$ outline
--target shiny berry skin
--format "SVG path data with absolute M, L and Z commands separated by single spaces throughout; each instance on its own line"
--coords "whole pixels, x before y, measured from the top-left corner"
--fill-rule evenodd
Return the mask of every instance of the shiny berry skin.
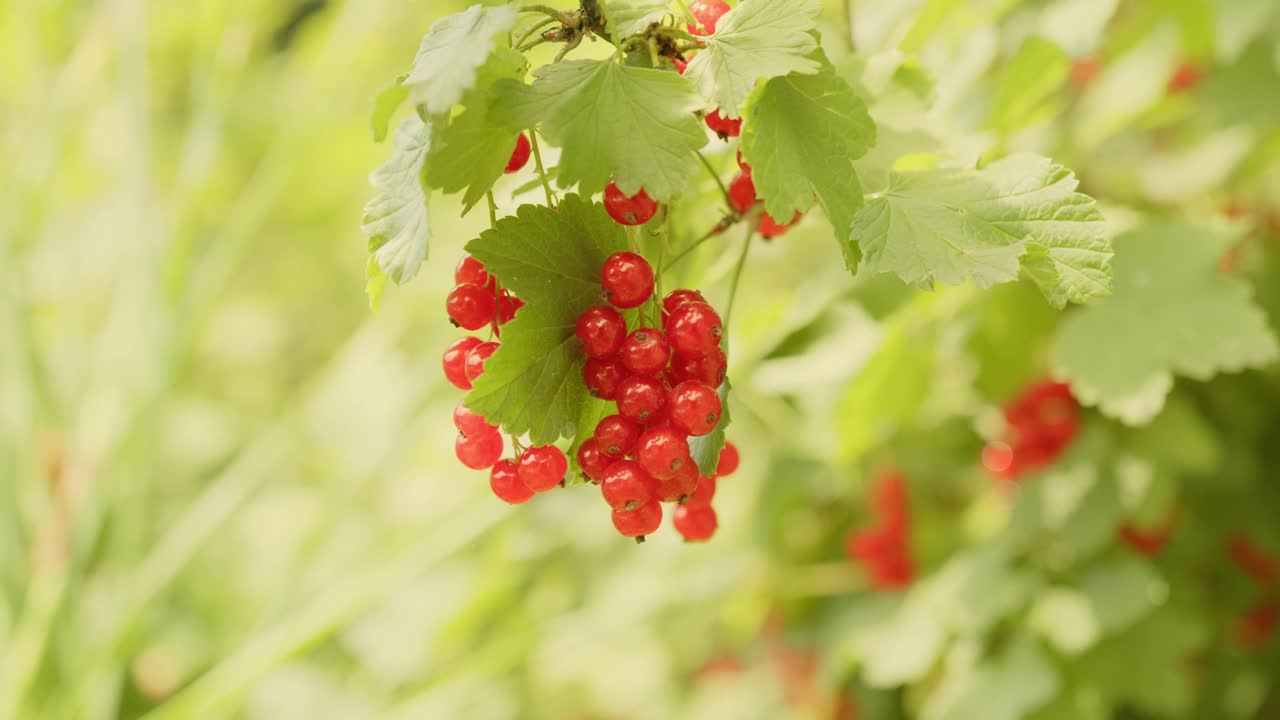
M 668 391 L 661 381 L 649 376 L 631 375 L 624 379 L 619 385 L 616 397 L 618 412 L 625 417 L 638 423 L 645 424 L 657 420 L 662 414 L 666 406 Z
M 641 434 L 641 427 L 634 422 L 620 415 L 614 414 L 601 419 L 597 425 L 593 436 L 601 453 L 610 458 L 619 458 L 631 452 L 635 446 Z
M 687 29 L 690 34 L 697 35 L 709 35 L 715 33 L 718 20 L 731 9 L 726 0 L 697 0 L 689 8 L 698 24 L 687 24 Z
M 539 446 L 526 449 L 518 461 L 518 474 L 521 481 L 532 490 L 536 492 L 546 492 L 560 485 L 568 470 L 568 462 L 562 451 L 554 446 Z
M 611 464 L 606 471 L 601 484 L 602 495 L 613 510 L 631 511 L 650 501 L 656 489 L 656 482 L 637 462 L 629 460 L 619 460 Z
M 683 75 L 687 67 L 687 62 L 683 61 L 678 58 L 672 58 L 671 60 L 673 65 L 679 74 Z
M 455 287 L 450 293 L 446 302 L 447 313 L 454 324 L 467 330 L 478 330 L 493 321 L 497 311 L 497 298 L 492 290 L 468 283 L 463 283 Z
M 606 400 L 613 400 L 616 396 L 618 385 L 629 373 L 620 361 L 615 358 L 605 359 L 589 358 L 583 367 L 583 376 L 584 382 L 589 391 L 594 397 Z
M 467 355 L 474 349 L 484 342 L 478 338 L 469 336 L 456 340 L 447 347 L 442 358 L 442 366 L 446 377 L 452 385 L 462 390 L 471 390 L 472 384 L 466 375 L 465 366 Z
M 519 479 L 516 462 L 511 459 L 503 459 L 493 466 L 490 475 L 490 487 L 494 494 L 500 499 L 510 504 L 522 504 L 534 496 L 534 491 L 530 489 Z
M 707 477 L 703 476 L 699 477 L 697 486 L 693 493 L 685 500 L 684 505 L 693 506 L 709 506 L 713 500 L 716 492 L 717 480 L 715 477 Z
M 676 508 L 673 514 L 673 526 L 687 542 L 701 542 L 709 540 L 714 534 L 719 525 L 715 510 L 709 506 L 691 506 L 686 504 Z
M 674 384 L 687 380 L 696 380 L 704 383 L 714 388 L 718 388 L 723 382 L 726 376 L 727 359 L 722 349 L 716 348 L 710 353 L 697 357 L 673 357 L 671 367 L 675 380 Z
M 661 504 L 656 500 L 651 500 L 630 511 L 613 510 L 612 520 L 616 530 L 624 536 L 639 539 L 654 532 L 659 528 L 662 518 L 662 511 Z
M 706 302 L 705 298 L 699 291 L 687 289 L 677 289 L 667 294 L 663 299 L 663 315 L 664 319 L 676 308 L 688 302 Z
M 768 238 L 776 237 L 784 233 L 797 223 L 803 215 L 798 210 L 794 215 L 790 222 L 784 224 L 780 224 L 770 215 L 767 212 L 763 214 L 757 230 L 763 237 Z
M 669 400 L 668 416 L 673 427 L 686 433 L 691 436 L 700 436 L 711 432 L 719 422 L 722 409 L 721 401 L 716 391 L 706 384 L 696 381 L 685 381 L 673 388 Z
M 738 469 L 740 462 L 740 455 L 738 450 L 732 442 L 726 442 L 720 453 L 716 469 L 716 475 L 720 477 L 731 475 Z
M 690 496 L 696 489 L 699 479 L 696 463 L 690 462 L 682 465 L 679 471 L 669 478 L 657 482 L 657 496 L 661 502 L 676 502 L 684 500 Z
M 508 163 L 504 169 L 504 173 L 509 174 L 517 172 L 525 166 L 529 159 L 531 152 L 531 145 L 528 137 L 522 132 L 518 137 Z
M 734 210 L 740 214 L 744 214 L 754 206 L 758 201 L 753 179 L 749 170 L 745 170 L 738 173 L 732 180 L 728 187 L 729 201 Z
M 617 223 L 629 226 L 641 225 L 647 222 L 655 215 L 658 208 L 658 203 L 649 197 L 642 187 L 634 196 L 626 196 L 612 181 L 606 186 L 603 195 L 603 203 L 607 213 Z
M 742 118 L 725 118 L 717 109 L 706 115 L 704 119 L 705 124 L 723 140 L 740 135 L 743 122 Z
M 638 375 L 655 375 L 666 367 L 671 357 L 671 348 L 665 334 L 654 328 L 641 327 L 632 332 L 625 340 L 619 354 L 619 358 L 624 366 L 630 373 Z
M 455 426 L 460 433 L 470 436 L 485 433 L 497 432 L 498 428 L 486 421 L 484 417 L 468 408 L 460 401 L 453 410 L 453 418 Z
M 503 325 L 513 320 L 518 310 L 525 306 L 525 302 L 504 290 L 498 302 L 498 324 Z
M 465 362 L 465 371 L 467 380 L 472 383 L 482 375 L 484 370 L 484 365 L 488 358 L 494 354 L 499 347 L 499 343 L 493 342 L 484 342 L 476 347 L 468 353 Z
M 583 312 L 577 319 L 575 333 L 581 342 L 584 350 L 590 358 L 608 358 L 617 354 L 622 345 L 627 333 L 626 324 L 621 314 L 613 307 L 601 305 L 592 307 Z
M 454 275 L 455 285 L 470 284 L 488 289 L 492 295 L 496 281 L 487 271 L 480 261 L 469 255 L 464 255 L 456 266 Z
M 705 355 L 712 352 L 719 347 L 723 333 L 722 321 L 719 315 L 709 304 L 700 302 L 688 302 L 678 307 L 669 314 L 663 324 L 673 353 L 681 357 L 695 357 Z
M 654 289 L 654 274 L 651 266 L 642 256 L 631 252 L 618 252 L 606 259 L 601 271 L 601 284 L 608 302 L 616 307 L 625 309 L 637 307 L 647 301 Z
M 647 472 L 660 480 L 672 478 L 681 471 L 685 463 L 692 464 L 687 437 L 671 426 L 660 425 L 646 430 L 640 437 L 636 446 L 636 458 Z
M 590 480 L 597 483 L 601 481 L 607 468 L 614 461 L 601 451 L 599 443 L 595 438 L 591 437 L 584 441 L 579 447 L 577 454 L 577 462 L 584 475 Z
M 455 452 L 458 459 L 468 468 L 478 470 L 492 467 L 501 457 L 504 443 L 501 434 L 496 431 L 467 436 L 459 432 L 455 442 Z

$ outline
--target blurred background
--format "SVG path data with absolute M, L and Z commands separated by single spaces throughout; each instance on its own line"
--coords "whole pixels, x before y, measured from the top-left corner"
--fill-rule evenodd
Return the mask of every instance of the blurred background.
M 365 178 L 390 152 L 367 132 L 369 97 L 406 69 L 432 21 L 466 6 L 461 0 L 0 0 L 0 720 L 50 718 L 469 718 L 1280 718 L 1280 658 L 1273 635 L 1251 648 L 1232 641 L 1237 617 L 1257 602 L 1247 576 L 1226 572 L 1220 537 L 1243 517 L 1260 546 L 1280 549 L 1273 448 L 1280 395 L 1275 368 L 1180 386 L 1154 430 L 1126 431 L 1090 414 L 1062 473 L 1045 473 L 1039 502 L 1056 521 L 1050 541 L 1021 525 L 1019 541 L 997 542 L 1017 520 L 1020 494 L 992 480 L 978 458 L 1004 401 L 1046 372 L 1045 350 L 1056 318 L 1030 286 L 1012 285 L 975 301 L 969 289 L 923 294 L 888 278 L 848 278 L 824 220 L 808 219 L 784 238 L 754 249 L 734 320 L 732 439 L 743 454 L 742 470 L 719 486 L 720 533 L 708 545 L 686 545 L 666 530 L 641 546 L 619 539 L 590 486 L 509 509 L 453 457 L 450 411 L 459 398 L 440 373 L 439 354 L 456 335 L 442 309 L 460 248 L 488 222 L 481 212 L 460 219 L 456 198 L 432 198 L 432 255 L 413 285 L 389 290 L 378 314 L 366 307 L 361 209 L 372 193 Z M 1240 260 L 1275 328 L 1280 301 L 1273 240 L 1280 223 L 1280 10 L 1272 0 L 914 2 L 853 4 L 853 35 L 870 68 L 840 61 L 877 90 L 882 156 L 932 149 L 941 135 L 961 156 L 1036 149 L 1074 168 L 1118 231 L 1156 214 L 1215 218 L 1256 239 Z M 908 594 L 873 592 L 842 546 L 847 532 L 869 522 L 867 481 L 887 467 L 905 468 L 913 497 L 918 583 Z M 1179 495 L 1215 519 L 1173 540 L 1173 556 L 1146 559 L 1111 542 L 1125 519 L 1163 518 Z M 1175 488 L 1162 499 L 1099 511 L 1078 463 L 1108 463 Z M 1048 38 L 1064 62 L 1032 93 L 1000 95 L 1009 62 L 1032 33 Z M 712 248 L 688 267 L 691 280 L 722 301 L 731 261 Z M 928 367 L 869 362 L 886 343 L 909 344 L 927 337 Z M 911 409 L 856 382 L 865 365 L 874 384 L 915 396 Z M 497 192 L 504 213 L 519 203 L 522 180 L 504 179 Z M 841 36 L 842 5 L 828 2 L 823 35 Z

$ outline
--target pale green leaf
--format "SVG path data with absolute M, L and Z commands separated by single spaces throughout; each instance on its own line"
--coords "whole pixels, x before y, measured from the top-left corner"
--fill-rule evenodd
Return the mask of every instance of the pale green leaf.
M 726 439 L 726 429 L 731 421 L 728 403 L 729 382 L 726 380 L 717 391 L 721 401 L 722 409 L 721 417 L 716 427 L 708 434 L 701 436 L 689 438 L 690 454 L 697 464 L 701 474 L 708 477 L 714 475 L 719 458 L 720 452 L 724 447 Z
M 531 442 L 542 445 L 572 434 L 590 403 L 581 373 L 585 358 L 575 334 L 576 319 L 585 309 L 602 302 L 599 274 L 606 257 L 627 247 L 624 230 L 610 219 L 602 208 L 576 195 L 568 195 L 557 209 L 532 205 L 521 206 L 515 216 L 506 217 L 467 245 L 467 251 L 482 262 L 504 285 L 527 303 L 503 329 L 501 347 L 486 363 L 485 370 L 466 399 L 466 405 L 517 436 L 528 432 Z
M 1032 36 L 1026 39 L 1005 67 L 998 84 L 996 98 L 991 111 L 990 122 L 992 126 L 1005 132 L 1009 132 L 1025 126 L 1037 107 L 1066 81 L 1070 71 L 1071 63 L 1061 48 L 1052 42 L 1036 36 Z
M 840 238 L 845 237 L 862 200 L 862 190 L 852 163 L 875 144 L 875 127 L 863 102 L 823 58 L 821 71 L 812 75 L 790 75 L 772 78 L 754 91 L 743 108 L 744 122 L 741 148 L 745 160 L 751 165 L 755 187 L 769 214 L 782 222 L 812 206 L 815 194 Z M 847 265 L 852 269 L 858 265 L 858 250 L 854 244 L 841 242 Z
M 371 311 L 375 312 L 379 309 L 388 279 L 387 275 L 378 264 L 377 259 L 372 255 L 367 259 L 366 270 L 366 293 Z
M 423 164 L 430 145 L 431 128 L 415 115 L 404 120 L 396 130 L 392 157 L 370 175 L 370 182 L 380 193 L 365 206 L 361 229 L 368 237 L 368 249 L 381 271 L 397 284 L 404 284 L 416 274 L 428 251 L 429 231 L 426 195 L 421 179 Z
M 465 11 L 444 17 L 433 23 L 421 42 L 410 73 L 403 83 L 409 90 L 409 97 L 414 104 L 424 106 L 429 115 L 447 113 L 476 82 L 477 71 L 489 56 L 494 37 L 511 29 L 517 17 L 516 9 L 508 6 L 485 7 L 475 4 Z
M 604 60 L 575 60 L 544 66 L 533 72 L 537 80 L 529 86 L 509 81 L 500 83 L 500 96 L 493 110 L 513 128 L 532 128 L 541 124 L 541 134 L 553 145 L 563 148 L 558 169 L 559 184 L 566 188 L 578 183 L 584 192 L 595 193 L 613 179 L 624 194 L 634 194 L 642 188 L 654 199 L 665 202 L 680 193 L 699 167 L 694 151 L 706 144 L 706 134 L 693 112 L 704 105 L 687 80 L 673 72 L 628 66 Z
M 1068 656 L 1079 655 L 1094 645 L 1101 636 L 1100 622 L 1095 609 L 1084 594 L 1073 588 L 1055 587 L 1048 589 L 1038 597 L 1028 613 L 1027 626 L 1042 636 L 1058 651 Z
M 1212 635 L 1203 618 L 1167 604 L 1129 629 L 1106 639 L 1085 655 L 1077 667 L 1088 680 L 1117 702 L 1127 704 L 1151 717 L 1185 717 L 1195 701 L 1195 667 L 1186 661 L 1198 648 L 1202 648 Z
M 372 101 L 372 107 L 370 117 L 370 126 L 374 142 L 382 142 L 386 137 L 392 116 L 408 97 L 408 89 L 402 84 L 408 74 L 399 76 L 393 84 L 385 88 L 375 95 Z
M 1108 293 L 1110 246 L 1105 237 L 1102 218 L 1091 197 L 1075 192 L 1077 181 L 1071 172 L 1046 158 L 1026 153 L 1014 155 L 977 170 L 948 168 L 892 175 L 889 188 L 860 209 L 852 226 L 852 238 L 863 248 L 862 271 L 892 272 L 908 283 L 931 289 L 934 283 L 955 284 L 971 281 L 983 288 L 1016 279 L 1020 268 L 1026 270 L 1052 304 L 1059 307 L 1068 302 L 1081 302 Z
M 1119 57 L 1108 62 L 1097 79 L 1090 83 L 1080 100 L 1073 124 L 1074 140 L 1085 149 L 1091 149 L 1131 125 L 1165 96 L 1168 79 L 1176 66 L 1179 50 L 1176 34 L 1169 28 L 1152 33 L 1138 45 Z
M 621 40 L 631 35 L 642 33 L 665 16 L 671 14 L 668 3 L 663 0 L 626 0 L 609 2 L 607 6 L 607 26 L 615 40 Z
M 943 626 L 928 606 L 909 595 L 896 609 L 879 623 L 859 628 L 849 642 L 853 653 L 864 664 L 863 679 L 872 687 L 893 687 L 918 680 L 928 672 L 942 652 L 946 636 Z
M 947 674 L 942 681 L 928 696 L 919 716 L 923 720 L 1020 720 L 1033 710 L 1047 704 L 1058 692 L 1062 683 L 1056 669 L 1039 645 L 1023 637 L 1017 637 L 997 656 L 988 658 L 973 668 L 960 668 Z
M 1059 334 L 1054 355 L 1055 374 L 1071 382 L 1074 393 L 1084 403 L 1098 406 L 1104 413 L 1132 424 L 1145 423 L 1159 411 L 1175 374 L 1205 380 L 1221 372 L 1232 372 L 1269 363 L 1277 358 L 1277 341 L 1263 313 L 1252 301 L 1247 283 L 1218 272 L 1218 260 L 1230 238 L 1212 230 L 1188 225 L 1152 225 L 1121 236 L 1116 242 L 1114 295 L 1099 304 L 1068 316 Z
M 755 87 L 758 80 L 786 75 L 790 73 L 809 74 L 819 71 L 820 63 L 810 55 L 818 45 L 812 33 L 822 6 L 814 0 L 744 0 L 718 20 L 716 33 L 706 40 L 706 46 L 693 57 L 684 73 L 703 95 L 719 106 L 720 115 L 737 118 L 743 102 Z
M 1168 584 L 1160 577 L 1149 563 L 1136 557 L 1131 552 L 1119 552 L 1101 560 L 1087 570 L 1078 585 L 1088 599 L 1102 631 L 1108 634 L 1120 631 L 1132 625 L 1168 598 L 1169 590 Z

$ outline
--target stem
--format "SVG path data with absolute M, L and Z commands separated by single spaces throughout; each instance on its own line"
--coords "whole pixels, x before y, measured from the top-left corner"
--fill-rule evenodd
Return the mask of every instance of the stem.
M 523 45 L 521 45 L 516 48 L 518 52 L 524 53 L 539 45 L 549 42 L 545 37 L 540 36 Z
M 726 205 L 730 211 L 734 210 L 726 187 L 711 164 L 703 154 L 699 151 L 695 151 L 695 153 L 715 182 L 722 194 Z
M 495 226 L 497 221 L 497 206 L 493 195 L 492 190 L 486 191 L 491 227 Z
M 558 22 L 553 18 L 545 18 L 528 27 L 512 44 L 513 47 L 519 47 L 535 33 L 545 27 Z
M 571 14 L 561 10 L 542 4 L 530 4 L 521 6 L 516 10 L 521 13 L 540 13 L 548 16 L 566 26 L 576 28 L 579 26 L 580 22 L 578 18 Z
M 537 132 L 531 129 L 529 134 L 531 147 L 535 161 L 535 166 L 545 191 L 547 202 L 549 207 L 557 207 L 558 201 L 555 197 L 546 174 L 540 152 L 539 144 L 537 138 Z
M 714 227 L 709 231 L 697 239 L 683 250 L 675 255 L 667 264 L 668 270 L 683 259 L 707 240 L 715 236 L 724 230 L 741 220 L 741 216 L 734 214 L 723 219 Z
M 724 328 L 728 329 L 740 282 L 751 243 L 758 224 L 749 227 L 732 278 L 729 298 L 724 316 Z
M 676 3 L 687 18 L 691 21 L 696 23 L 705 30 L 706 28 L 697 19 L 693 14 L 685 0 L 676 0 Z
M 842 18 L 844 25 L 844 31 L 842 34 L 842 39 L 847 50 L 851 53 L 856 52 L 853 23 L 853 0 L 842 0 Z

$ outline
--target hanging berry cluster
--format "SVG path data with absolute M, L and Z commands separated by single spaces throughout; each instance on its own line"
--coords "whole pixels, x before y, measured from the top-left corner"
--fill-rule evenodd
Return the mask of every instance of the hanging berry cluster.
M 910 553 L 910 516 L 905 476 L 896 471 L 889 471 L 880 475 L 875 482 L 872 503 L 878 522 L 872 527 L 851 531 L 846 539 L 846 552 L 851 560 L 863 567 L 873 588 L 887 590 L 902 588 L 910 584 L 914 575 L 914 566 Z
M 633 252 L 619 252 L 607 258 L 601 271 L 601 285 L 607 304 L 588 308 L 577 320 L 575 332 L 588 358 L 583 370 L 583 382 L 594 397 L 615 402 L 617 412 L 600 420 L 592 437 L 582 442 L 576 458 L 587 479 L 600 484 L 616 529 L 625 536 L 639 538 L 656 531 L 662 520 L 661 502 L 678 502 L 672 523 L 687 541 L 708 540 L 717 528 L 717 517 L 711 503 L 715 490 L 715 478 L 737 469 L 737 450 L 726 444 L 713 477 L 701 476 L 690 452 L 689 438 L 708 434 L 719 424 L 722 408 L 717 388 L 725 381 L 726 356 L 721 346 L 723 326 L 719 315 L 696 290 L 674 289 L 662 300 L 662 329 L 639 323 L 630 331 L 621 311 L 641 307 L 654 293 L 654 273 L 647 260 Z M 611 201 L 606 189 L 606 210 L 619 222 L 630 225 L 646 208 Z
M 1005 441 L 989 443 L 982 451 L 982 462 L 987 469 L 1002 479 L 1013 480 L 1053 463 L 1070 445 L 1078 432 L 1080 420 L 1080 407 L 1067 384 L 1047 381 L 1034 384 L 1025 389 L 1004 408 L 1007 433 Z

